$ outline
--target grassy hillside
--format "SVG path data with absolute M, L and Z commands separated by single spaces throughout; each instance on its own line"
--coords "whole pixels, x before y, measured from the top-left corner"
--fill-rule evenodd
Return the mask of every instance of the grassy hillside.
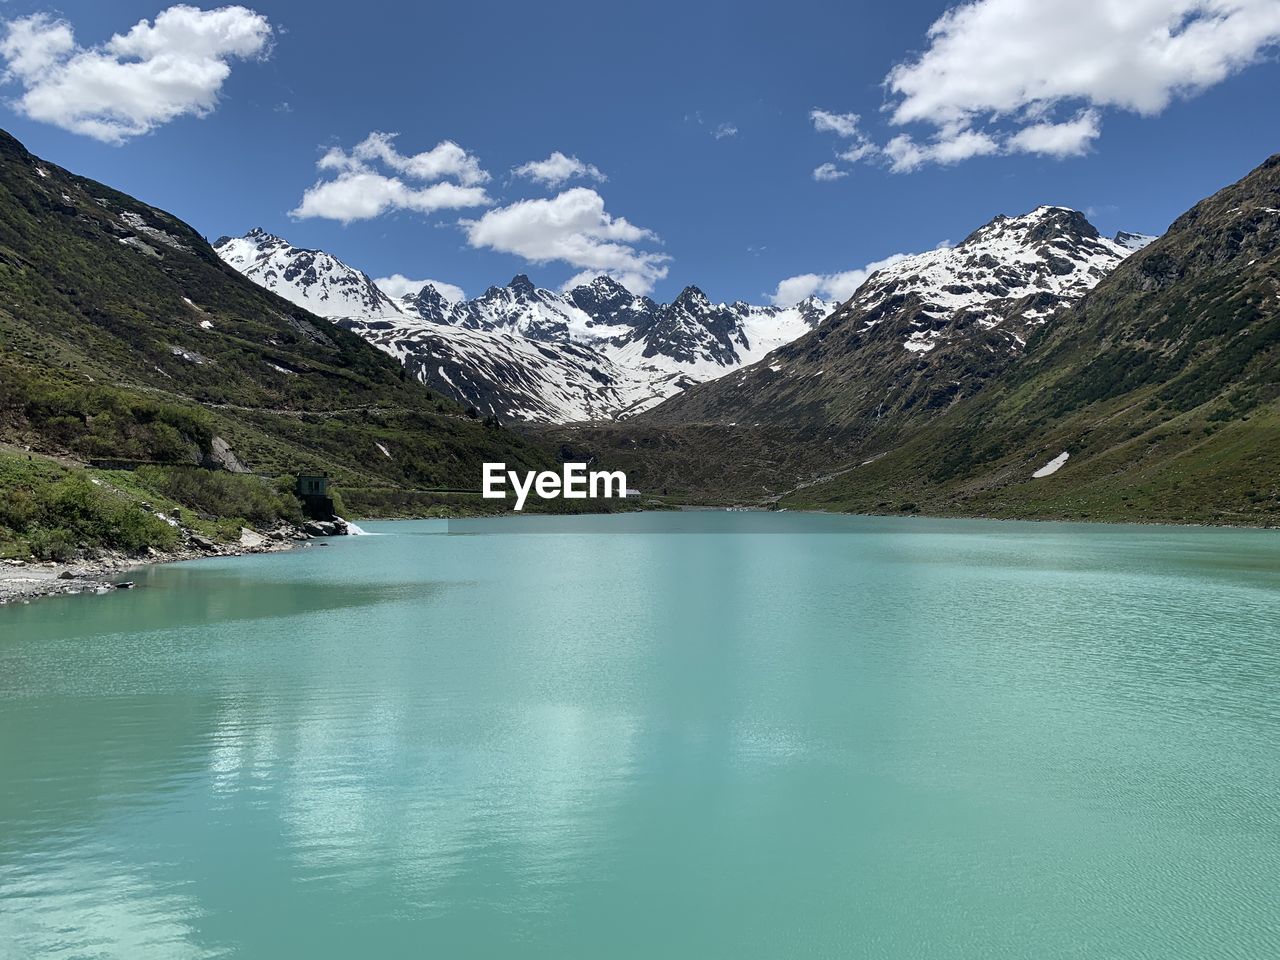
M 938 513 L 1265 524 L 1280 522 L 1280 159 L 1277 155 L 1240 182 L 1203 201 L 1173 224 L 1166 236 L 1126 262 L 1028 346 L 1027 358 L 981 393 L 872 462 L 783 498 L 787 506 L 866 511 L 906 509 Z M 1054 475 L 1035 480 L 1031 474 L 1064 451 L 1071 459 Z
M 95 458 L 153 461 L 165 464 L 236 465 L 266 475 L 326 470 L 341 488 L 367 490 L 477 487 L 481 462 L 495 459 L 528 468 L 549 466 L 553 458 L 520 437 L 469 418 L 457 405 L 405 377 L 398 363 L 353 335 L 263 290 L 224 265 L 200 234 L 167 213 L 34 157 L 9 135 L 0 133 L 0 439 L 20 448 L 86 460 Z

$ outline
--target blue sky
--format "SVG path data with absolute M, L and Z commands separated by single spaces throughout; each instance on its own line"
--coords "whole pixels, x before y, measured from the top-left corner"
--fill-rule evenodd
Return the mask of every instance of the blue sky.
M 1236 179 L 1280 148 L 1276 0 L 1133 0 L 1135 24 L 1102 22 L 1102 0 L 981 0 L 928 31 L 954 5 L 941 2 L 855 3 L 654 2 L 629 6 L 578 2 L 455 4 L 260 0 L 226 13 L 216 51 L 190 39 L 178 17 L 102 47 L 168 8 L 164 0 L 42 3 L 8 0 L 4 125 L 36 153 L 176 213 L 212 239 L 260 225 L 300 245 L 324 248 L 372 274 L 449 281 L 472 295 L 521 271 L 553 289 L 581 273 L 611 272 L 665 300 L 692 282 L 716 299 L 764 300 L 792 277 L 783 292 L 845 294 L 867 263 L 959 239 L 995 215 L 1055 202 L 1086 210 L 1102 231 L 1159 232 L 1191 203 Z M 161 64 L 156 89 L 131 74 L 114 106 L 92 72 L 140 60 Z M 551 184 L 511 171 L 560 152 L 596 170 Z M 1180 35 L 1173 58 L 1150 48 L 1166 13 Z M 339 220 L 381 209 L 362 189 L 385 190 L 408 200 L 361 219 Z M 309 187 L 345 177 L 340 188 L 302 204 Z M 367 149 L 373 132 L 398 133 L 388 152 Z M 166 56 L 177 57 L 178 90 L 165 86 Z M 461 151 L 427 153 L 447 139 Z

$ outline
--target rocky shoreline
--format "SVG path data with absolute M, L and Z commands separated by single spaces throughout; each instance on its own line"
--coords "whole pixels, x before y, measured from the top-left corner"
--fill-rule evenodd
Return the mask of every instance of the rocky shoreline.
M 140 556 L 111 553 L 62 563 L 51 561 L 0 560 L 0 605 L 29 602 L 42 597 L 105 593 L 132 587 L 132 583 L 122 577 L 127 571 L 154 564 L 176 562 L 218 556 L 233 556 L 279 552 L 307 546 L 312 540 L 347 534 L 346 524 L 341 521 L 329 522 L 307 522 L 302 528 L 285 525 L 263 532 L 244 527 L 238 542 L 218 543 L 193 533 L 176 549 L 165 551 L 152 550 Z

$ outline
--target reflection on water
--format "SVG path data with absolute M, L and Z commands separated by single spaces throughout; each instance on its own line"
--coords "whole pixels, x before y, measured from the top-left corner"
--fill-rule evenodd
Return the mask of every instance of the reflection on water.
M 1280 539 L 1261 532 L 806 517 L 792 533 L 763 535 L 757 518 L 711 513 L 692 535 L 665 537 L 643 517 L 605 518 L 614 534 L 442 536 L 444 524 L 370 524 L 377 535 L 287 555 L 210 561 L 146 570 L 139 591 L 0 610 L 0 957 L 573 956 L 1263 957 L 1280 950 L 1273 910 L 1280 881 Z

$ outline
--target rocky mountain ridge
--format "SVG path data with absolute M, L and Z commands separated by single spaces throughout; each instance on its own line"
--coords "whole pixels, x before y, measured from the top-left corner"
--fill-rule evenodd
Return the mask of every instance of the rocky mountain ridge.
M 955 245 L 905 258 L 871 275 L 852 297 L 811 332 L 731 376 L 693 388 L 645 415 L 656 422 L 726 422 L 785 425 L 813 433 L 860 435 L 895 430 L 904 421 L 935 414 L 974 392 L 1023 354 L 1028 340 L 1066 307 L 1076 302 L 1149 238 L 1124 233 L 1119 240 L 1104 238 L 1082 213 L 1062 207 L 1043 206 L 1019 217 L 998 216 Z
M 214 246 L 229 264 L 263 286 L 354 331 L 398 358 L 422 381 L 485 414 L 508 419 L 554 422 L 623 418 L 635 414 L 692 385 L 730 372 L 813 329 L 832 305 L 812 297 L 790 308 L 712 302 L 698 287 L 689 286 L 669 305 L 633 293 L 606 275 L 562 293 L 536 286 L 523 274 L 472 299 L 453 303 L 430 283 L 408 295 L 392 300 L 364 273 L 321 251 L 298 248 L 257 228 L 239 238 L 222 237 Z

